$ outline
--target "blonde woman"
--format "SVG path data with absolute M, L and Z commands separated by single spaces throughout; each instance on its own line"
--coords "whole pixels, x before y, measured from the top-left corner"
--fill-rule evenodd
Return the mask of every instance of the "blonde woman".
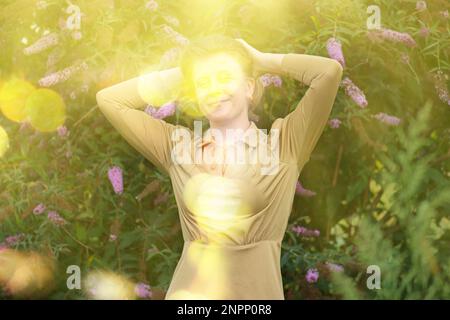
M 326 125 L 337 93 L 343 70 L 340 64 L 333 59 L 311 55 L 291 53 L 284 54 L 260 52 L 241 39 L 234 39 L 223 36 L 208 36 L 192 42 L 185 48 L 179 67 L 153 72 L 103 89 L 97 93 L 97 102 L 105 117 L 135 149 L 170 177 L 179 211 L 184 247 L 166 295 L 165 299 L 284 299 L 280 263 L 281 243 L 285 233 L 293 202 L 296 183 Z M 248 116 L 258 104 L 261 97 L 261 83 L 256 78 L 263 73 L 290 76 L 310 87 L 292 112 L 274 121 L 268 133 L 258 127 Z M 209 121 L 210 128 L 199 138 L 188 128 L 151 117 L 142 110 L 148 103 L 148 95 L 156 86 L 165 92 L 159 93 L 179 92 L 180 101 L 195 102 L 198 112 Z M 257 158 L 262 149 L 277 160 L 275 169 L 265 173 L 261 161 L 248 161 Z M 237 146 L 245 151 L 244 162 L 223 161 Z M 216 161 L 195 161 L 196 150 Z M 180 149 L 178 144 L 183 137 L 193 143 Z M 178 152 L 193 151 L 184 154 L 183 161 L 176 161 Z

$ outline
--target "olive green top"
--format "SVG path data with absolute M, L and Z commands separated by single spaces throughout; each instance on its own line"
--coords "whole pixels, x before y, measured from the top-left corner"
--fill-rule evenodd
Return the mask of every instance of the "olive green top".
M 277 144 L 278 165 L 275 174 L 262 174 L 262 163 L 229 164 L 223 165 L 207 164 L 199 162 L 183 163 L 173 161 L 172 151 L 178 140 L 172 140 L 172 134 L 177 129 L 190 130 L 193 143 L 197 141 L 191 129 L 153 118 L 142 110 L 146 105 L 138 90 L 138 77 L 106 88 L 97 93 L 97 101 L 100 109 L 111 124 L 134 148 L 161 170 L 167 173 L 170 177 L 179 211 L 179 218 L 185 243 L 165 299 L 284 299 L 280 265 L 281 243 L 286 230 L 294 199 L 296 183 L 326 125 L 337 93 L 343 70 L 338 62 L 329 58 L 303 54 L 288 53 L 283 57 L 278 75 L 289 76 L 310 86 L 293 111 L 283 118 L 276 118 L 268 133 L 257 128 L 253 121 L 241 140 L 249 154 L 255 151 L 259 144 L 248 138 L 250 129 L 255 129 L 270 142 L 271 132 L 278 131 Z M 200 142 L 202 152 L 214 153 L 216 146 L 208 131 Z

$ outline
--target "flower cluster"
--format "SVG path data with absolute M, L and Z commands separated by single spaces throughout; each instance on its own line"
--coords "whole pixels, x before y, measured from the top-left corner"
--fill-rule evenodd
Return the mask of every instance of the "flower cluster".
M 342 80 L 341 84 L 345 89 L 346 94 L 351 97 L 354 102 L 359 106 L 364 109 L 368 104 L 368 103 L 364 94 L 362 90 L 355 85 L 350 78 L 347 77 Z
M 308 269 L 305 277 L 307 282 L 309 283 L 313 283 L 317 282 L 319 277 L 319 273 L 317 269 L 315 268 L 311 268 L 313 269 Z
M 4 239 L 4 242 L 0 243 L 0 250 L 13 247 L 21 241 L 25 239 L 25 234 L 23 233 L 19 233 L 19 234 L 8 236 Z
M 379 28 L 381 29 L 371 30 L 369 31 L 368 36 L 370 40 L 375 41 L 387 40 L 389 41 L 402 43 L 410 47 L 414 47 L 418 45 L 417 44 L 413 38 L 407 33 L 404 33 L 389 29 L 385 28 Z
M 274 75 L 267 73 L 259 77 L 260 80 L 264 87 L 267 87 L 271 85 L 272 84 L 276 87 L 281 87 L 282 83 L 282 79 L 277 75 Z
M 450 97 L 449 92 L 448 92 L 446 83 L 448 79 L 448 75 L 444 74 L 442 70 L 438 70 L 437 72 L 433 74 L 434 86 L 440 100 L 445 103 L 449 105 L 450 105 Z
M 112 166 L 108 171 L 108 177 L 113 187 L 115 193 L 118 194 L 122 194 L 123 192 L 123 181 L 122 170 L 121 168 L 117 166 Z
M 150 298 L 152 297 L 152 293 L 150 285 L 147 284 L 142 282 L 138 282 L 135 287 L 135 291 L 136 295 L 140 298 Z
M 320 235 L 320 231 L 316 229 L 313 230 L 305 228 L 306 227 L 296 225 L 292 227 L 292 231 L 294 231 L 298 236 L 309 237 L 319 237 Z
M 392 126 L 397 126 L 400 124 L 401 120 L 402 119 L 397 118 L 397 117 L 386 114 L 386 113 L 381 112 L 375 115 L 372 115 L 372 117 L 382 122 Z
M 327 45 L 326 45 L 328 53 L 329 56 L 333 59 L 337 60 L 342 66 L 343 67 L 345 67 L 345 59 L 342 51 L 342 47 L 340 41 L 333 37 L 327 41 Z
M 156 119 L 163 119 L 170 116 L 174 114 L 176 110 L 176 104 L 173 100 L 172 102 L 167 103 L 162 106 L 158 108 L 156 108 L 150 105 L 147 106 L 144 111 L 151 116 Z
M 335 129 L 339 128 L 342 122 L 337 118 L 333 118 L 328 121 L 329 126 L 333 129 Z
M 67 221 L 63 218 L 55 211 L 49 211 L 47 216 L 50 221 L 54 224 L 58 226 L 61 226 L 67 224 Z
M 52 86 L 59 83 L 67 80 L 75 73 L 81 70 L 83 70 L 87 69 L 87 65 L 85 62 L 79 63 L 81 64 L 71 66 L 59 71 L 50 74 L 40 79 L 38 82 L 40 86 L 47 87 Z
M 25 48 L 24 47 L 23 53 L 26 55 L 30 55 L 38 53 L 45 50 L 46 49 L 55 45 L 59 43 L 59 37 L 57 33 L 51 33 L 44 36 L 31 45 Z

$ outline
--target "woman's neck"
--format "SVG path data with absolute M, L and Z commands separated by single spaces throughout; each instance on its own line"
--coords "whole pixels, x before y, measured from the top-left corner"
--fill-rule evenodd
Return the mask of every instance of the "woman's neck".
M 243 116 L 238 117 L 234 119 L 224 122 L 216 122 L 210 121 L 210 129 L 215 129 L 211 131 L 219 131 L 221 135 L 224 139 L 226 143 L 232 143 L 244 133 L 251 127 L 251 122 L 246 114 L 242 113 Z M 232 131 L 227 133 L 227 130 L 231 130 Z

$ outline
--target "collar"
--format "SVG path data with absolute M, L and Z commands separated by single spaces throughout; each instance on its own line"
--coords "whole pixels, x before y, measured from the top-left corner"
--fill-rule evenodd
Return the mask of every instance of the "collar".
M 251 123 L 249 127 L 244 133 L 236 142 L 241 141 L 245 143 L 249 146 L 255 148 L 253 147 L 257 147 L 258 143 L 258 133 L 262 135 L 266 135 L 266 133 L 258 128 L 254 122 L 255 121 L 250 121 Z M 203 147 L 207 145 L 212 143 L 216 143 L 214 136 L 211 133 L 211 128 L 209 128 L 205 133 L 202 139 L 201 138 L 200 146 Z

